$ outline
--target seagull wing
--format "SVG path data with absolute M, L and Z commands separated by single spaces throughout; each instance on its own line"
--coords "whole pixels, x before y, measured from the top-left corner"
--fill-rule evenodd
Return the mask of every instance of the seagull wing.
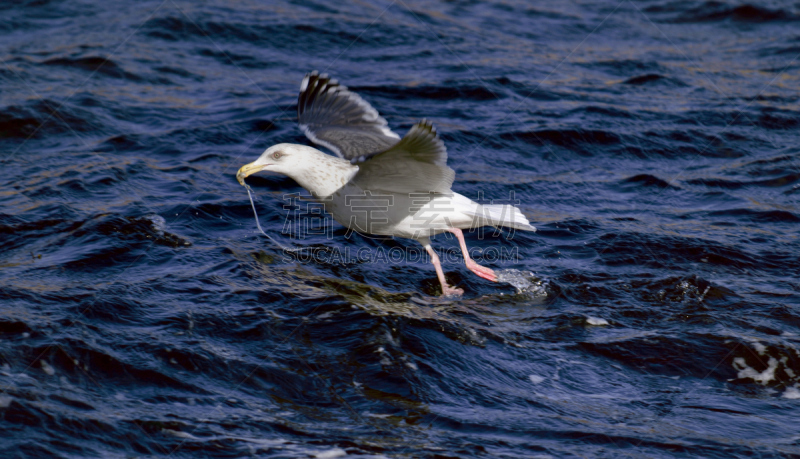
M 447 154 L 446 147 L 429 121 L 423 120 L 413 126 L 403 138 L 392 147 L 354 163 L 360 168 L 351 181 L 365 190 L 399 193 L 449 193 L 456 173 L 447 164 Z
M 316 71 L 306 75 L 301 85 L 297 105 L 299 126 L 311 141 L 330 149 L 342 158 L 351 160 L 385 150 L 397 143 L 400 137 L 388 128 L 388 124 L 371 105 L 357 95 L 324 74 L 320 75 Z

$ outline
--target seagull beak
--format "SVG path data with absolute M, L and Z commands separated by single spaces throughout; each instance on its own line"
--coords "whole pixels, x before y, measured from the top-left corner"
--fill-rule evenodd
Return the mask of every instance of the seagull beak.
M 236 177 L 239 183 L 244 186 L 245 182 L 244 183 L 245 178 L 264 169 L 270 165 L 268 164 L 257 164 L 254 162 L 245 165 L 240 168 L 237 173 Z

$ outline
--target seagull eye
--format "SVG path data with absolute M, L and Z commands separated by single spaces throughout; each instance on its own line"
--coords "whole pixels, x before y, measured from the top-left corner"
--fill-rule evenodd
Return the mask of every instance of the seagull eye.
M 280 159 L 281 155 L 282 157 L 282 152 L 278 151 L 276 151 L 271 155 L 273 159 Z

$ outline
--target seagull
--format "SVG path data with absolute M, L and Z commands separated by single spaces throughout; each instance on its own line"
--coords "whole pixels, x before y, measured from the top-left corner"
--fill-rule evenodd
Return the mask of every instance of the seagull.
M 368 103 L 358 95 L 328 76 L 315 71 L 306 75 L 301 83 L 297 108 L 299 127 L 312 142 L 333 151 L 336 157 L 306 145 L 282 143 L 269 147 L 254 161 L 241 167 L 237 173 L 237 179 L 244 187 L 246 177 L 261 171 L 271 171 L 288 176 L 309 192 L 337 222 L 350 229 L 366 234 L 414 239 L 424 247 L 434 266 L 444 296 L 464 294 L 462 289 L 448 285 L 438 256 L 430 244 L 433 235 L 449 232 L 457 238 L 467 268 L 481 278 L 497 283 L 499 277 L 492 269 L 478 264 L 469 255 L 462 230 L 491 226 L 537 231 L 517 207 L 505 204 L 479 204 L 451 189 L 456 174 L 447 164 L 447 150 L 432 124 L 424 119 L 414 124 L 402 138 L 390 129 L 386 120 Z

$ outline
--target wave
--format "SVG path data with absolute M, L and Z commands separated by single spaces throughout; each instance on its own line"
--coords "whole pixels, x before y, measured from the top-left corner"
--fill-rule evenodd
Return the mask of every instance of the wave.
M 644 187 L 654 187 L 660 189 L 669 189 L 678 190 L 679 188 L 656 176 L 648 174 L 639 174 L 623 180 L 622 183 L 626 185 L 631 184 L 635 184 Z
M 688 85 L 676 78 L 667 77 L 659 74 L 654 74 L 647 74 L 629 78 L 621 83 L 623 84 L 639 86 L 648 85 L 667 85 L 671 86 L 684 87 Z
M 343 27 L 321 27 L 317 25 L 301 24 L 273 24 L 269 25 L 199 20 L 195 21 L 184 17 L 168 16 L 149 20 L 141 27 L 145 34 L 150 37 L 170 41 L 182 41 L 200 39 L 210 44 L 219 41 L 234 41 L 280 49 L 291 50 L 297 45 L 323 50 L 334 44 L 348 46 L 354 43 L 369 44 L 368 37 L 349 32 Z
M 99 119 L 89 111 L 71 104 L 49 99 L 39 99 L 23 106 L 8 106 L 0 109 L 0 138 L 15 139 L 43 138 L 54 135 L 69 135 L 89 133 L 93 132 L 100 127 Z
M 788 211 L 776 210 L 765 211 L 741 208 L 731 209 L 709 212 L 707 216 L 714 217 L 732 217 L 732 221 L 746 221 L 758 223 L 800 223 L 800 215 Z
M 729 21 L 741 23 L 757 23 L 792 22 L 800 20 L 800 16 L 784 9 L 771 9 L 767 7 L 745 3 L 738 5 L 717 1 L 707 1 L 699 4 L 691 2 L 675 2 L 664 5 L 651 6 L 644 9 L 644 13 L 655 13 L 668 15 L 661 21 L 675 23 L 710 23 L 724 21 Z M 686 4 L 695 6 L 680 8 Z
M 605 234 L 587 244 L 598 252 L 603 263 L 612 266 L 634 265 L 645 266 L 649 269 L 659 268 L 668 269 L 683 269 L 686 264 L 705 262 L 738 272 L 742 269 L 777 268 L 778 266 L 761 262 L 759 257 L 739 247 L 697 238 L 681 237 L 628 232 L 614 234 Z
M 781 176 L 762 180 L 743 180 L 716 178 L 702 178 L 686 180 L 686 183 L 693 185 L 700 185 L 713 188 L 738 189 L 749 187 L 755 187 L 778 188 L 788 187 L 793 185 L 800 181 L 800 172 L 794 173 L 783 173 Z
M 42 62 L 43 65 L 52 66 L 59 66 L 83 70 L 114 78 L 126 79 L 135 82 L 142 82 L 144 79 L 132 73 L 126 71 L 111 59 L 106 57 L 92 56 L 87 57 L 71 58 L 65 58 L 67 57 L 49 59 Z
M 609 131 L 597 130 L 575 129 L 544 129 L 540 130 L 502 133 L 499 137 L 506 140 L 521 140 L 527 143 L 539 146 L 548 144 L 552 144 L 568 148 L 585 148 L 590 145 L 616 145 L 622 143 L 622 137 L 615 133 Z

